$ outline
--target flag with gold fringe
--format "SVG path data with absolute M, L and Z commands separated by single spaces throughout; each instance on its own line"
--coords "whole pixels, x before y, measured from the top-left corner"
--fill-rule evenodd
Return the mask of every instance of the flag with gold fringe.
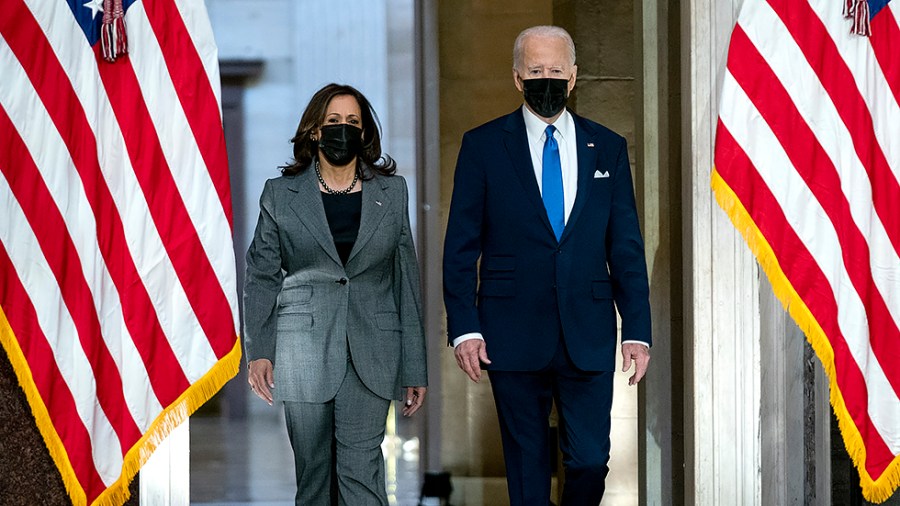
M 0 338 L 73 504 L 122 504 L 128 497 L 128 484 L 165 436 L 236 374 L 240 360 L 230 192 L 220 102 L 217 53 L 203 0 L 4 0 L 0 12 Z
M 805 333 L 829 376 L 831 401 L 847 449 L 860 475 L 863 494 L 869 501 L 884 502 L 900 484 L 900 182 L 900 24 L 900 2 L 885 0 L 847 0 L 841 4 L 826 0 L 744 0 L 732 35 L 721 92 L 712 185 L 716 198 L 746 240 L 773 285 L 776 294 Z

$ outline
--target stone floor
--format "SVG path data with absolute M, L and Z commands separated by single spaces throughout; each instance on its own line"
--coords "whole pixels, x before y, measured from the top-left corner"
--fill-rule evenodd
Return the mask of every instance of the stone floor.
M 279 408 L 269 408 L 263 402 L 250 402 L 250 412 L 248 418 L 235 420 L 213 416 L 192 416 L 190 427 L 191 449 L 191 466 L 190 489 L 191 504 L 210 506 L 234 506 L 251 504 L 259 506 L 293 506 L 295 483 L 292 454 L 285 428 L 283 410 Z M 413 506 L 418 503 L 420 485 L 418 447 L 418 439 L 405 439 L 389 426 L 388 434 L 381 448 L 385 455 L 387 487 L 390 505 Z
M 295 489 L 292 454 L 284 424 L 283 409 L 272 408 L 253 397 L 247 402 L 247 417 L 234 420 L 216 416 L 192 416 L 190 424 L 191 453 L 190 472 L 190 490 L 191 504 L 209 506 L 292 506 Z M 613 411 L 611 471 L 607 481 L 607 491 L 601 506 L 633 506 L 637 504 L 637 408 L 636 389 L 627 386 L 628 374 L 617 372 Z M 382 446 L 385 457 L 388 496 L 391 506 L 414 506 L 418 504 L 422 473 L 419 468 L 418 440 L 405 433 L 402 419 L 398 424 L 389 423 L 385 442 Z M 501 506 L 508 503 L 505 492 L 505 480 L 498 478 L 454 477 L 454 492 L 450 502 L 457 506 Z

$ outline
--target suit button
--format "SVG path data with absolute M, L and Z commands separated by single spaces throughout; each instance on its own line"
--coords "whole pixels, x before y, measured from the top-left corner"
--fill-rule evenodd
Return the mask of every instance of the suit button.
M 345 278 L 341 278 L 335 282 L 338 283 L 343 286 L 344 284 L 345 286 L 348 282 L 349 281 Z

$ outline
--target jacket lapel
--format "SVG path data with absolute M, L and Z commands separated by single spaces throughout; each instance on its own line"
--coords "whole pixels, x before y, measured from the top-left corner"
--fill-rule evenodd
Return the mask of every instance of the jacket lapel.
M 296 176 L 289 189 L 297 194 L 289 203 L 290 207 L 326 253 L 339 265 L 343 265 L 337 252 L 326 216 L 314 170 L 311 166 Z
M 573 118 L 576 132 L 576 146 L 578 169 L 576 198 L 571 212 L 560 240 L 562 243 L 573 228 L 590 195 L 591 185 L 593 178 L 593 170 L 596 166 L 599 147 L 589 147 L 588 143 L 594 145 L 594 132 L 584 123 L 580 117 L 570 112 Z
M 538 208 L 542 221 L 552 235 L 553 230 L 546 212 L 537 182 L 529 148 L 523 113 L 521 107 L 509 115 L 505 127 L 505 146 L 513 166 L 513 169 L 521 184 L 529 201 Z
M 356 240 L 347 261 L 348 266 L 361 249 L 371 239 L 384 216 L 390 204 L 387 199 L 388 195 L 385 191 L 386 186 L 383 177 L 377 176 L 370 180 L 362 182 L 362 199 L 360 225 Z

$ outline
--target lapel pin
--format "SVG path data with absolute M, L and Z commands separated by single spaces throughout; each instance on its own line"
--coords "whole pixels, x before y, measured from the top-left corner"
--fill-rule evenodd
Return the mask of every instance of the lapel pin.
M 378 200 L 375 200 L 375 202 L 378 206 L 382 206 L 382 202 Z
M 595 147 L 594 143 L 587 143 L 587 147 L 589 148 L 593 148 Z

